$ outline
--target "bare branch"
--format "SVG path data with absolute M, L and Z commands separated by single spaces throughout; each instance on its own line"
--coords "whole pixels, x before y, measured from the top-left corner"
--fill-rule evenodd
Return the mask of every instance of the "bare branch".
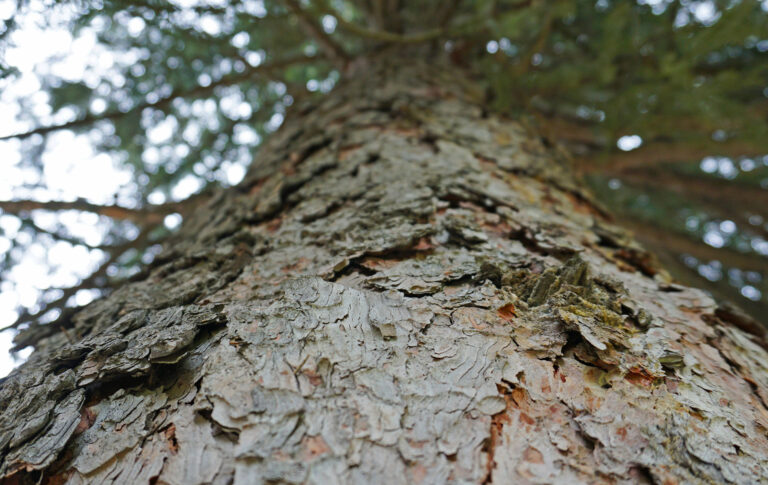
M 651 141 L 640 148 L 629 152 L 612 152 L 596 156 L 583 157 L 576 160 L 576 164 L 582 172 L 586 173 L 603 171 L 607 168 L 615 172 L 635 168 L 647 167 L 667 163 L 677 163 L 696 162 L 707 156 L 724 156 L 732 158 L 761 156 L 768 153 L 768 146 L 743 140 L 734 139 L 722 142 L 706 141 L 699 143 L 687 141 L 673 141 L 669 142 L 657 141 Z
M 668 249 L 661 243 L 648 238 L 643 238 L 642 234 L 638 234 L 638 238 L 642 244 L 655 253 L 666 268 L 674 272 L 675 278 L 689 286 L 696 286 L 709 291 L 720 300 L 729 300 L 733 302 L 737 302 L 740 307 L 754 315 L 764 314 L 764 310 L 760 303 L 751 301 L 744 298 L 740 293 L 739 289 L 721 281 L 719 282 L 713 282 L 702 276 L 698 273 L 697 268 L 687 266 L 680 260 L 679 255 Z M 750 330 L 750 333 L 757 334 L 759 333 Z
M 175 204 L 152 206 L 141 209 L 132 209 L 116 205 L 104 205 L 92 204 L 80 198 L 72 202 L 60 201 L 43 202 L 32 200 L 0 201 L 0 210 L 8 214 L 16 214 L 27 213 L 34 210 L 58 211 L 75 210 L 95 213 L 119 220 L 128 220 L 140 225 L 155 224 L 162 222 L 165 216 L 175 211 Z
M 473 28 L 478 24 L 482 24 L 488 19 L 488 12 L 483 12 L 475 17 L 461 24 L 452 26 L 447 25 L 419 32 L 406 34 L 402 34 L 381 30 L 374 30 L 346 20 L 337 12 L 324 1 L 318 1 L 317 6 L 322 13 L 334 16 L 337 20 L 339 28 L 360 37 L 383 42 L 402 44 L 408 44 L 421 43 L 442 37 L 449 34 L 462 32 Z M 496 7 L 492 6 L 491 10 Z
M 377 15 L 377 8 L 381 7 L 381 3 L 374 0 L 354 0 L 352 3 L 361 11 L 365 18 L 367 23 L 370 25 L 381 26 L 380 22 L 383 17 Z
M 559 141 L 568 145 L 578 145 L 588 150 L 604 150 L 607 145 L 607 140 L 596 131 L 595 124 L 585 120 L 576 120 L 561 114 L 551 112 L 542 116 L 537 116 L 541 129 L 548 138 Z
M 329 13 L 337 18 L 339 27 L 352 34 L 365 38 L 384 42 L 406 44 L 420 43 L 434 39 L 442 36 L 448 31 L 444 28 L 437 28 L 417 33 L 409 34 L 398 34 L 387 31 L 370 29 L 345 20 L 337 14 Z
M 748 185 L 726 180 L 721 180 L 699 176 L 687 176 L 667 170 L 652 170 L 635 169 L 616 173 L 616 176 L 630 184 L 644 187 L 649 189 L 662 188 L 681 195 L 722 206 L 729 206 L 744 211 L 748 211 L 768 217 L 768 191 L 756 186 Z
M 545 12 L 544 20 L 540 31 L 536 39 L 517 65 L 515 71 L 516 76 L 521 76 L 527 73 L 530 69 L 532 65 L 532 60 L 535 55 L 543 50 L 551 34 L 554 16 L 553 17 L 552 8 L 548 8 Z
M 39 311 L 32 313 L 24 310 L 14 323 L 2 329 L 15 329 L 26 323 L 30 323 L 30 328 L 20 333 L 15 343 L 17 351 L 56 331 L 57 327 L 65 328 L 62 325 L 77 308 L 66 306 L 68 300 L 80 290 L 97 288 L 101 289 L 110 288 L 120 282 L 112 282 L 106 285 L 99 284 L 99 279 L 106 277 L 108 268 L 130 249 L 141 249 L 159 243 L 162 239 L 149 241 L 151 231 L 161 223 L 165 215 L 175 212 L 186 214 L 211 196 L 211 191 L 203 191 L 183 201 L 154 206 L 149 210 L 133 210 L 117 206 L 100 206 L 83 201 L 42 203 L 37 201 L 15 201 L 19 208 L 24 207 L 24 211 L 38 209 L 60 210 L 73 209 L 94 212 L 117 218 L 114 214 L 130 215 L 131 212 L 143 214 L 142 231 L 136 239 L 115 245 L 94 247 L 76 240 L 70 240 L 74 244 L 83 244 L 89 247 L 107 252 L 109 256 L 92 274 L 73 287 L 60 289 L 63 294 L 54 301 L 47 303 Z M 55 321 L 44 325 L 37 321 L 43 314 L 57 308 L 61 313 Z M 28 219 L 24 223 L 32 225 L 33 229 L 61 240 L 67 240 L 67 238 L 38 226 Z M 103 213 L 105 207 L 113 213 Z M 0 202 L 0 208 L 9 203 Z M 51 205 L 60 207 L 57 209 L 51 209 Z M 43 325 L 46 329 L 42 330 Z
M 733 201 L 727 197 L 716 197 L 707 196 L 703 186 L 695 191 L 700 195 L 695 197 L 697 203 L 713 217 L 732 220 L 743 231 L 768 239 L 768 229 L 764 228 L 762 224 L 755 224 L 750 220 L 750 216 L 765 212 L 764 208 L 753 203 L 745 204 Z M 709 195 L 719 192 L 723 185 L 729 184 L 727 181 L 718 181 L 707 185 Z M 622 178 L 623 182 L 630 186 L 638 186 L 649 187 L 649 185 L 644 185 L 641 181 L 637 181 L 632 178 Z M 650 188 L 655 189 L 659 188 L 670 190 L 663 180 L 659 185 L 657 178 Z M 757 189 L 749 188 L 749 192 Z M 620 174 L 616 176 L 621 178 Z
M 385 11 L 384 0 L 373 0 L 373 5 L 374 17 L 376 20 L 376 24 L 381 27 L 385 24 Z
M 102 247 L 89 244 L 80 239 L 73 237 L 54 231 L 46 229 L 38 225 L 30 218 L 22 218 L 22 226 L 28 226 L 37 233 L 51 236 L 54 240 L 66 242 L 72 245 L 81 245 L 91 249 L 102 249 Z
M 730 248 L 714 248 L 697 239 L 691 234 L 686 234 L 633 218 L 625 218 L 623 224 L 632 229 L 641 241 L 649 241 L 655 246 L 661 247 L 676 254 L 689 254 L 702 261 L 719 260 L 726 266 L 757 271 L 768 275 L 768 259 L 755 253 L 746 253 Z
M 161 224 L 167 215 L 175 213 L 187 214 L 212 196 L 212 190 L 206 189 L 181 201 L 154 205 L 148 205 L 138 210 L 116 205 L 104 205 L 94 204 L 80 198 L 74 201 L 53 201 L 47 202 L 32 200 L 0 201 L 0 212 L 16 215 L 23 215 L 35 210 L 57 211 L 74 210 L 93 213 L 106 216 L 113 219 L 130 221 L 140 226 L 147 226 Z M 46 230 L 38 226 L 30 218 L 23 218 L 23 223 L 29 225 L 38 232 L 46 233 L 60 240 L 66 240 L 65 236 Z M 88 245 L 76 240 L 73 244 Z
M 302 9 L 297 0 L 283 0 L 290 9 L 297 17 L 302 26 L 315 40 L 330 59 L 339 68 L 343 69 L 349 61 L 349 57 L 342 47 L 337 44 L 323 29 L 321 25 L 306 11 Z
M 62 295 L 54 301 L 46 303 L 41 309 L 33 313 L 25 310 L 19 316 L 14 323 L 2 329 L 16 329 L 26 323 L 30 323 L 30 327 L 21 331 L 14 340 L 14 350 L 19 350 L 36 342 L 40 339 L 53 333 L 63 327 L 64 323 L 76 308 L 66 308 L 67 301 L 79 291 L 85 289 L 103 289 L 113 287 L 117 282 L 105 286 L 98 283 L 99 279 L 106 277 L 108 268 L 116 262 L 127 250 L 145 247 L 149 244 L 149 236 L 150 230 L 145 230 L 135 239 L 109 249 L 109 257 L 90 275 L 82 280 L 78 284 L 68 288 L 61 289 Z M 58 310 L 62 311 L 57 319 L 50 323 L 44 324 L 39 323 L 37 319 L 52 310 Z M 152 241 L 153 244 L 160 241 Z
M 444 28 L 449 25 L 455 14 L 462 0 L 447 0 L 439 5 L 438 16 L 438 27 Z

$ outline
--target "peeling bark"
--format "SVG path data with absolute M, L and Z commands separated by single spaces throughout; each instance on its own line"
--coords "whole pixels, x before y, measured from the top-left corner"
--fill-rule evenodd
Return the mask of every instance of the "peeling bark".
M 19 336 L 20 343 L 38 342 L 35 355 L 0 384 L 0 475 L 8 483 L 236 483 L 755 483 L 768 481 L 768 356 L 759 339 L 727 322 L 715 302 L 702 291 L 673 284 L 645 251 L 609 220 L 573 176 L 565 156 L 543 144 L 516 122 L 488 113 L 469 100 L 463 79 L 452 71 L 415 64 L 371 67 L 345 82 L 319 105 L 298 107 L 286 124 L 264 147 L 243 185 L 215 196 L 186 221 L 178 237 L 143 276 L 73 316 L 66 334 L 35 326 Z

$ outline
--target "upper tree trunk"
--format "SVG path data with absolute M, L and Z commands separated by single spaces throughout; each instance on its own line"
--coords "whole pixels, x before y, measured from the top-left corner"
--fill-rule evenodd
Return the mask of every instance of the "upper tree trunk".
M 318 106 L 300 108 L 262 150 L 245 182 L 201 208 L 145 276 L 75 315 L 68 330 L 45 338 L 29 362 L 1 383 L 0 395 L 0 474 L 11 482 L 157 484 L 245 483 L 691 483 L 768 481 L 768 355 L 752 336 L 715 317 L 716 305 L 703 292 L 670 284 L 643 251 L 614 226 L 575 181 L 563 157 L 514 122 L 487 113 L 469 101 L 461 79 L 449 71 L 414 65 L 369 68 L 341 85 Z

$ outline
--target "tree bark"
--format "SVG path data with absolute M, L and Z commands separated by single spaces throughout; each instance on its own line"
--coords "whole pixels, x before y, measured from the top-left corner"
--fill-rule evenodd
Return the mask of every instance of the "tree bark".
M 178 236 L 142 277 L 78 312 L 62 331 L 39 325 L 19 335 L 20 344 L 38 341 L 34 356 L 0 384 L 0 475 L 8 483 L 224 484 L 285 483 L 753 483 L 768 481 L 768 359 L 763 339 L 738 328 L 705 292 L 671 283 L 663 270 L 595 204 L 574 177 L 566 157 L 514 121 L 487 112 L 472 99 L 473 87 L 459 73 L 405 59 L 362 67 L 317 105 L 296 107 L 283 128 L 266 143 L 242 185 L 216 195 L 185 222 Z

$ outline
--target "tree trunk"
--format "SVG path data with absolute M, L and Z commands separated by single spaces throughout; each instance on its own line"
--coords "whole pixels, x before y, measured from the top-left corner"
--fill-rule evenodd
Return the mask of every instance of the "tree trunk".
M 702 291 L 672 284 L 647 253 L 616 227 L 576 181 L 565 157 L 518 123 L 486 112 L 471 100 L 472 86 L 456 72 L 407 60 L 362 68 L 315 106 L 297 107 L 261 152 L 243 184 L 216 196 L 185 223 L 178 237 L 142 277 L 77 313 L 62 332 L 36 326 L 18 337 L 23 344 L 47 333 L 31 360 L 3 381 L 0 391 L 0 475 L 9 483 L 223 484 L 284 483 L 755 483 L 768 481 L 768 357 L 761 340 L 733 325 L 741 320 L 723 311 Z

